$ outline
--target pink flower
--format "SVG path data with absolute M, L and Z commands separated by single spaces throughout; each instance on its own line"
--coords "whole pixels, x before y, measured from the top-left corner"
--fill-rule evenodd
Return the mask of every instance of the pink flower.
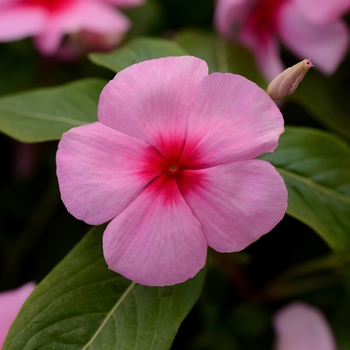
M 337 347 L 330 327 L 324 315 L 316 308 L 301 302 L 295 302 L 279 310 L 274 317 L 274 326 L 277 337 L 276 344 L 276 350 L 336 350 Z
M 115 6 L 132 6 L 140 4 L 144 0 L 0 0 L 0 41 L 13 41 L 34 35 L 36 45 L 41 52 L 46 55 L 52 55 L 59 49 L 62 39 L 65 34 L 79 32 L 83 30 L 103 36 L 105 35 L 109 36 L 117 32 L 120 38 L 130 27 L 130 21 L 122 14 L 116 10 Z
M 253 83 L 238 75 L 216 73 L 209 75 L 206 63 L 198 58 L 185 56 L 162 58 L 133 65 L 120 72 L 106 86 L 101 93 L 98 110 L 99 122 L 72 129 L 63 135 L 57 154 L 57 172 L 62 199 L 70 213 L 90 224 L 97 225 L 111 220 L 104 233 L 103 240 L 104 255 L 109 268 L 136 282 L 147 285 L 169 285 L 182 282 L 196 274 L 205 265 L 207 245 L 220 252 L 231 252 L 241 250 L 272 229 L 282 218 L 286 209 L 287 192 L 283 180 L 270 163 L 253 159 L 262 153 L 273 151 L 283 130 L 283 119 L 279 110 L 267 94 Z
M 215 16 L 215 23 L 219 32 L 228 39 L 241 43 L 251 50 L 255 56 L 257 63 L 267 80 L 271 80 L 283 70 L 283 65 L 279 55 L 278 44 L 279 40 L 299 58 L 310 57 L 317 68 L 326 74 L 331 74 L 337 67 L 347 52 L 349 41 L 349 32 L 345 23 L 340 18 L 350 7 L 350 0 L 218 0 Z
M 72 34 L 69 34 L 63 44 L 60 48 L 56 55 L 60 59 L 66 61 L 73 61 L 89 52 L 96 51 L 107 51 L 112 49 L 117 46 L 120 42 L 122 37 L 122 33 L 99 34 L 83 30 Z
M 11 325 L 18 313 L 22 305 L 27 298 L 35 288 L 35 283 L 30 282 L 14 290 L 7 291 L 0 293 L 0 349 L 1 349 L 6 336 Z

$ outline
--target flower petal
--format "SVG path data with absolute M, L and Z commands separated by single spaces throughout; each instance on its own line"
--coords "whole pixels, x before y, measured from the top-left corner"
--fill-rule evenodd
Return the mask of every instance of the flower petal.
M 73 33 L 83 29 L 98 33 L 112 33 L 116 32 L 121 34 L 126 32 L 130 26 L 129 20 L 123 15 L 112 7 L 102 3 L 92 2 L 84 0 L 81 0 L 74 3 L 64 10 L 53 14 L 47 23 L 45 29 L 36 39 L 36 43 L 42 52 L 48 55 L 52 54 L 56 52 L 60 44 L 62 36 L 67 33 Z
M 267 31 L 263 33 L 254 26 L 249 25 L 249 18 L 258 10 L 255 8 L 258 2 L 247 0 L 220 0 L 217 4 L 215 15 L 215 23 L 216 27 L 221 34 L 228 39 L 242 44 L 253 52 L 257 65 L 267 80 L 270 81 L 283 71 L 283 65 L 279 53 L 279 48 L 274 33 Z
M 34 289 L 36 285 L 32 282 L 30 282 L 14 290 L 5 291 L 0 293 L 0 308 L 1 312 L 0 323 L 0 350 L 2 346 L 9 329 L 12 323 L 16 317 L 22 305 Z
M 347 12 L 350 8 L 350 0 L 338 0 L 334 1 L 326 0 L 294 0 L 294 1 L 302 13 L 304 17 L 313 22 L 317 24 L 323 24 L 330 23 L 338 19 Z
M 163 171 L 154 166 L 150 169 L 149 164 L 154 164 L 159 154 L 150 146 L 140 140 L 130 137 L 100 123 L 95 123 L 74 128 L 65 133 L 60 141 L 56 159 L 57 163 L 57 173 L 62 199 L 69 212 L 77 218 L 94 225 L 104 223 L 117 215 L 133 200 L 146 185 Z
M 218 0 L 216 7 L 214 20 L 216 27 L 221 34 L 227 38 L 234 40 L 238 32 L 243 25 L 245 21 L 252 9 L 253 3 L 249 0 Z
M 279 49 L 278 45 L 277 40 L 273 35 L 265 37 L 264 38 L 263 42 L 257 34 L 252 32 L 249 30 L 244 29 L 240 35 L 240 41 L 249 49 L 253 52 L 257 65 L 267 81 L 271 81 L 279 74 L 284 70 L 284 66 L 280 57 Z
M 280 134 L 284 131 L 283 118 L 278 108 L 268 95 L 255 84 L 241 76 L 230 74 L 213 73 L 204 79 L 198 87 L 193 108 L 188 123 L 188 135 L 183 153 L 184 157 L 188 159 L 196 157 L 192 162 L 195 168 L 211 166 L 241 160 L 251 159 L 265 152 L 272 152 L 276 147 Z
M 311 58 L 316 68 L 329 75 L 334 72 L 347 52 L 349 40 L 349 32 L 345 23 L 340 20 L 326 25 L 318 25 L 307 21 L 296 5 L 292 2 L 288 2 L 280 9 L 279 24 L 279 33 L 285 45 L 300 58 Z
M 46 16 L 45 12 L 38 8 L 33 8 L 27 7 L 21 6 L 23 7 L 15 7 L 1 10 L 0 17 L 0 41 L 10 41 L 17 40 L 32 36 L 37 34 L 42 31 L 46 22 Z
M 276 350 L 336 350 L 337 347 L 331 330 L 323 314 L 317 309 L 311 306 L 301 302 L 295 302 L 279 310 L 274 317 L 274 326 L 277 337 L 276 344 Z
M 184 56 L 182 57 L 169 57 L 146 61 L 133 65 L 119 72 L 112 81 L 107 84 L 101 93 L 98 113 L 100 122 L 122 132 L 149 142 L 161 152 L 164 148 L 164 144 L 171 143 L 175 139 L 181 149 L 183 145 L 181 141 L 185 138 L 187 122 L 196 87 L 208 72 L 207 64 L 202 60 L 194 57 Z
M 193 214 L 181 195 L 174 179 L 167 179 L 162 175 L 150 185 L 120 214 L 108 225 L 103 237 L 103 248 L 106 261 L 110 269 L 140 284 L 161 286 L 181 283 L 197 274 L 200 269 L 204 266 L 206 258 L 207 243 L 200 224 Z
M 186 174 L 186 181 L 179 183 L 180 190 L 194 214 L 202 224 L 209 246 L 220 252 L 232 252 L 241 250 L 271 230 L 283 217 L 287 207 L 287 191 L 282 178 L 270 163 L 259 160 L 250 160 L 198 170 L 188 170 Z

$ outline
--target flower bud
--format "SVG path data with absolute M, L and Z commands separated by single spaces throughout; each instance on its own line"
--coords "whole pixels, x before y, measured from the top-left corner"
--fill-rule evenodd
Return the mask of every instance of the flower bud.
M 285 70 L 280 74 L 272 80 L 272 82 L 268 85 L 267 92 L 273 100 L 277 100 L 282 98 L 293 93 L 297 88 L 299 83 L 301 82 L 308 71 L 313 65 L 309 58 L 304 60 Z

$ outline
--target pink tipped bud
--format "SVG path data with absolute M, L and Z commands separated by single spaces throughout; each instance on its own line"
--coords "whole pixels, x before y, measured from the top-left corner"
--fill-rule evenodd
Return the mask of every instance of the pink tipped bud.
M 301 82 L 308 71 L 313 65 L 309 58 L 304 60 L 285 70 L 280 74 L 272 80 L 272 82 L 268 85 L 267 92 L 273 100 L 277 100 L 282 98 L 293 93 Z

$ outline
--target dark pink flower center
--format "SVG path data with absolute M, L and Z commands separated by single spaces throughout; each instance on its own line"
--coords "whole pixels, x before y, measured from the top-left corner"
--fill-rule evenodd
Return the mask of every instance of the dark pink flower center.
M 264 40 L 268 37 L 275 33 L 277 29 L 277 24 L 278 12 L 283 4 L 289 0 L 258 0 L 255 7 L 252 10 L 246 24 L 246 29 L 252 32 L 260 38 L 260 40 Z
M 201 180 L 200 174 L 192 170 L 199 169 L 196 165 L 197 161 L 199 158 L 197 152 L 194 150 L 185 154 L 183 152 L 182 141 L 163 144 L 162 150 L 163 152 L 156 151 L 153 147 L 147 155 L 148 163 L 146 167 L 142 170 L 141 174 L 147 176 L 155 174 L 155 178 L 153 182 L 157 182 L 157 190 L 161 191 L 163 196 L 167 202 L 174 200 L 174 195 L 179 192 L 174 192 L 174 183 L 176 183 L 183 195 L 186 192 L 191 190 L 199 184 Z
M 54 12 L 59 11 L 65 8 L 74 2 L 76 0 L 23 0 L 22 4 L 29 6 L 35 6 L 43 8 L 50 12 Z

